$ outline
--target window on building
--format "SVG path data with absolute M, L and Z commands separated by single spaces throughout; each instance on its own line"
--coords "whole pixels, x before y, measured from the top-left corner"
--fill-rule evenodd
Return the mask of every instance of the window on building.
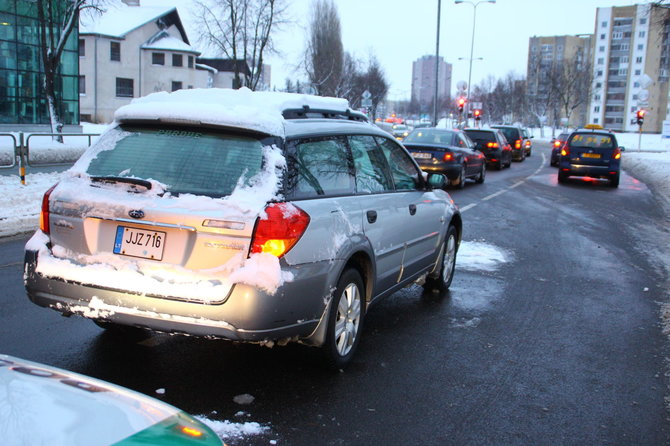
M 152 52 L 152 65 L 165 65 L 165 54 L 163 53 L 158 53 L 154 52 L 153 54 Z
M 636 63 L 642 63 L 642 57 L 636 57 Z
M 599 101 L 601 100 L 601 96 L 599 95 L 595 95 L 594 98 L 594 100 Z
M 643 25 L 647 23 L 647 19 L 645 18 L 641 18 L 639 21 L 640 25 Z
M 193 68 L 194 66 L 194 57 L 192 56 L 188 56 L 188 68 Z
M 171 87 L 171 91 L 173 92 L 179 90 L 180 90 L 184 87 L 183 86 L 182 82 L 178 81 L 172 81 Z
M 635 75 L 641 75 L 641 70 L 637 69 L 639 70 L 635 70 Z
M 606 34 L 601 34 L 600 37 L 601 40 L 604 40 L 606 38 Z
M 597 61 L 598 64 L 604 64 L 604 58 L 598 58 Z
M 173 54 L 172 57 L 172 66 L 178 67 L 182 67 L 183 65 L 183 56 L 180 54 Z
M 646 34 L 646 32 L 644 31 L 640 31 L 638 35 L 640 38 L 644 38 Z
M 629 57 L 627 56 L 622 56 L 620 59 L 620 63 L 625 64 L 629 63 Z
M 79 57 L 85 57 L 85 39 L 79 39 Z
M 619 31 L 612 33 L 612 39 L 621 39 L 623 36 L 623 32 Z
M 597 70 L 596 75 L 597 76 L 601 76 L 603 75 L 603 71 L 601 70 Z
M 85 95 L 86 93 L 85 75 L 79 75 L 79 94 L 81 95 Z
M 623 51 L 628 51 L 630 47 L 630 45 L 628 44 L 621 44 L 620 46 L 620 50 Z
M 595 88 L 602 88 L 602 84 L 601 82 L 597 82 L 595 85 Z
M 127 97 L 131 98 L 134 97 L 134 80 L 130 78 L 116 78 L 116 97 Z
M 600 112 L 600 106 L 595 106 L 593 111 L 596 113 Z
M 637 109 L 638 108 L 634 106 L 633 105 L 630 109 L 631 112 L 635 112 Z
M 607 21 L 603 21 L 601 24 L 602 29 L 603 28 L 606 28 L 608 24 L 608 22 Z
M 600 46 L 599 49 L 600 52 L 604 52 L 605 50 L 605 46 Z
M 638 50 L 642 50 L 644 49 L 644 45 L 643 44 L 639 44 L 637 47 Z
M 633 85 L 634 88 L 638 88 L 640 87 L 640 83 L 638 82 L 634 82 Z
M 618 73 L 618 75 L 627 75 L 628 73 L 628 69 L 626 68 L 619 68 Z
M 594 118 L 594 124 L 598 124 L 599 122 L 599 118 Z
M 110 60 L 113 61 L 120 61 L 120 42 L 112 42 L 114 41 L 110 42 Z

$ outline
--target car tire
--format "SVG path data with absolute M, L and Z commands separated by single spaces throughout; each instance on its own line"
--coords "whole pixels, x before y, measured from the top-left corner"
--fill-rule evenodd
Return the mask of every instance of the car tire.
M 502 170 L 505 166 L 501 158 L 496 164 L 496 170 Z
M 435 276 L 428 275 L 425 282 L 424 287 L 426 291 L 442 293 L 448 290 L 453 279 L 455 268 L 456 256 L 458 248 L 457 231 L 453 225 L 450 225 L 447 231 L 443 245 L 438 267 Z
M 321 349 L 327 364 L 332 369 L 343 369 L 351 360 L 360 341 L 365 310 L 365 296 L 363 280 L 359 272 L 354 269 L 347 269 L 341 275 L 334 293 L 329 310 L 326 339 Z
M 481 169 L 479 174 L 476 179 L 476 183 L 481 184 L 485 182 L 486 172 L 486 163 L 482 163 Z
M 618 188 L 620 179 L 620 174 L 616 174 L 616 175 L 611 176 L 609 180 L 609 186 L 613 188 Z
M 463 189 L 465 185 L 466 176 L 465 173 L 465 166 L 461 166 L 461 168 L 459 172 L 459 176 L 457 178 L 451 185 L 456 189 Z
M 557 182 L 562 184 L 565 183 L 568 177 L 569 176 L 562 172 L 558 172 L 557 179 L 559 181 Z

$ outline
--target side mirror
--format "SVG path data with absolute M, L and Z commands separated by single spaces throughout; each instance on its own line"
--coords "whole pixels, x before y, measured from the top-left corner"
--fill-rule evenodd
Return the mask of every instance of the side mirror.
M 626 150 L 625 147 L 622 146 L 618 148 L 621 150 L 619 151 L 624 152 Z
M 444 174 L 430 173 L 427 180 L 429 186 L 433 189 L 442 189 L 446 186 L 447 182 L 447 178 Z

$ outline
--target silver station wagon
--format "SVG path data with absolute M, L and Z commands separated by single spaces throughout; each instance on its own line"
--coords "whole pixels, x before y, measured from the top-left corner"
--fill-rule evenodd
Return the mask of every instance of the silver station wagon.
M 444 292 L 451 283 L 462 230 L 460 212 L 443 188 L 446 180 L 442 174 L 423 174 L 407 151 L 387 133 L 368 123 L 365 115 L 349 110 L 347 100 L 281 93 L 210 89 L 151 94 L 117 110 L 114 124 L 43 197 L 40 228 L 26 245 L 25 284 L 30 300 L 68 315 L 83 315 L 108 330 L 143 330 L 221 338 L 270 345 L 292 341 L 320 347 L 330 366 L 343 367 L 350 361 L 359 342 L 364 315 L 371 304 L 407 285 L 419 283 L 430 291 Z

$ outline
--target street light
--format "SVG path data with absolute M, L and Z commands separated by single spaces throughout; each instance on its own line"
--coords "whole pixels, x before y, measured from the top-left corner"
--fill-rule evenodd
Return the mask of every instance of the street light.
M 437 11 L 437 23 L 436 42 L 435 65 L 435 81 L 433 105 L 433 127 L 437 127 L 438 117 L 437 119 L 438 107 L 438 89 L 439 61 L 439 47 L 440 27 L 441 5 L 441 0 L 438 0 Z
M 471 81 L 472 67 L 474 44 L 475 33 L 476 17 L 476 12 L 477 6 L 481 3 L 496 3 L 496 0 L 479 0 L 474 2 L 467 0 L 454 0 L 454 4 L 468 3 L 473 6 L 473 22 L 472 29 L 471 48 L 469 62 L 469 72 L 468 79 L 467 92 L 468 104 L 471 100 L 470 95 Z M 468 110 L 469 112 L 469 105 Z

